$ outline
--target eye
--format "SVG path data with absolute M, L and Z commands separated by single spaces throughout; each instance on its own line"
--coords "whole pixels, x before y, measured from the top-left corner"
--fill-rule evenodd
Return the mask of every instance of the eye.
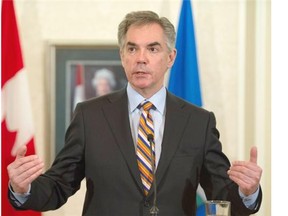
M 148 50 L 152 53 L 157 53 L 159 50 L 155 47 L 149 47 Z
M 128 47 L 127 49 L 129 53 L 134 53 L 136 50 L 136 48 L 134 47 Z

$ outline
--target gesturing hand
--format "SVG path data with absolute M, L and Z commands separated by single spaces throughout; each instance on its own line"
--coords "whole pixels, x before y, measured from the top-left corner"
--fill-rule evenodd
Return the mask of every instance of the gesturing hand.
M 44 163 L 39 159 L 37 155 L 35 155 L 25 156 L 27 149 L 26 144 L 18 149 L 15 160 L 10 164 L 9 164 L 7 168 L 10 181 L 12 187 L 14 191 L 14 192 L 23 194 L 24 193 L 28 192 L 29 186 L 29 184 L 39 176 L 42 172 L 44 167 Z
M 250 151 L 250 160 L 248 161 L 234 161 L 228 172 L 227 172 L 231 180 L 235 182 L 239 187 L 242 193 L 246 196 L 253 194 L 257 189 L 258 188 L 262 173 L 262 169 L 257 164 L 257 149 L 256 147 L 252 147 Z

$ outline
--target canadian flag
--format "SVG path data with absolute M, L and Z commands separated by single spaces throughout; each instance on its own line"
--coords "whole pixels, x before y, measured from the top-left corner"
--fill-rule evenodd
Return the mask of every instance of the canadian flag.
M 1 213 L 2 216 L 38 216 L 42 213 L 31 211 L 16 211 L 10 204 L 7 197 L 8 191 L 8 179 L 7 167 L 14 159 L 15 154 L 18 148 L 23 145 L 27 145 L 27 155 L 35 153 L 34 144 L 34 130 L 32 122 L 32 113 L 30 104 L 30 100 L 28 88 L 28 83 L 23 63 L 21 50 L 17 26 L 13 4 L 13 0 L 2 0 L 1 39 L 1 58 L 2 63 L 1 68 L 2 72 L 1 77 L 1 142 L 1 157 L 2 161 L 1 168 L 1 176 L 2 180 L 1 185 L 2 192 L 1 197 L 2 206 Z

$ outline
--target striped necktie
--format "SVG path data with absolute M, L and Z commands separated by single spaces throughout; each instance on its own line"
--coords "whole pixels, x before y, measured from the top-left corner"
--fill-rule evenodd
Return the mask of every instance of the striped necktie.
M 139 123 L 136 154 L 137 154 L 137 160 L 141 178 L 143 184 L 144 194 L 147 196 L 153 181 L 152 162 L 150 143 L 147 138 L 148 134 L 151 134 L 154 138 L 154 133 L 152 116 L 151 115 L 149 111 L 152 107 L 154 107 L 152 103 L 148 101 L 147 101 L 143 103 L 139 106 L 142 106 L 142 111 Z M 154 141 L 152 146 L 154 158 L 155 159 L 155 150 Z M 155 160 L 153 162 L 155 166 Z

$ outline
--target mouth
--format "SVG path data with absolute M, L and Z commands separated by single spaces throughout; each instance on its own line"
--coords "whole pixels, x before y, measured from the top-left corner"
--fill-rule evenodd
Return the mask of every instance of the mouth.
M 143 75 L 148 73 L 143 71 L 142 71 L 138 71 L 134 73 L 137 75 Z
M 140 76 L 148 75 L 149 73 L 150 72 L 142 71 L 137 71 L 133 72 L 133 75 Z

